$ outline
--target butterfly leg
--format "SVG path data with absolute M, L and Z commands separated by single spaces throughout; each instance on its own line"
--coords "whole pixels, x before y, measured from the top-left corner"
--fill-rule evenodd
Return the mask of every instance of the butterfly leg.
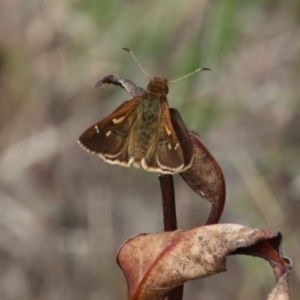
M 145 90 L 135 85 L 132 81 L 125 79 L 118 77 L 120 76 L 114 75 L 113 74 L 105 77 L 99 81 L 97 82 L 96 87 L 100 87 L 104 83 L 117 85 L 121 87 L 127 92 L 131 95 L 132 98 L 143 95 L 145 91 Z

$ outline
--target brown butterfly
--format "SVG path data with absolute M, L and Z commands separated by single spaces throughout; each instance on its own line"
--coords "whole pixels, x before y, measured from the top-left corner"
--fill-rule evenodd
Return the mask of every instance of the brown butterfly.
M 87 151 L 98 155 L 105 161 L 112 164 L 117 164 L 128 167 L 132 165 L 135 167 L 141 167 L 148 171 L 157 172 L 165 174 L 173 174 L 184 171 L 191 166 L 193 159 L 193 144 L 189 132 L 177 110 L 169 108 L 167 97 L 168 89 L 168 82 L 165 78 L 156 77 L 150 81 L 146 91 L 138 87 L 129 80 L 122 79 L 115 75 L 110 75 L 105 77 L 95 85 L 100 86 L 104 83 L 111 83 L 123 87 L 133 98 L 125 102 L 108 116 L 88 129 L 80 136 L 79 141 L 80 145 Z

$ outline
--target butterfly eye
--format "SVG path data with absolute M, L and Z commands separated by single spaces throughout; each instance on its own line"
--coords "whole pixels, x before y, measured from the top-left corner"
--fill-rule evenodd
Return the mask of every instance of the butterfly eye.
M 167 85 L 165 85 L 163 90 L 164 90 L 165 95 L 167 95 L 169 91 L 169 89 Z

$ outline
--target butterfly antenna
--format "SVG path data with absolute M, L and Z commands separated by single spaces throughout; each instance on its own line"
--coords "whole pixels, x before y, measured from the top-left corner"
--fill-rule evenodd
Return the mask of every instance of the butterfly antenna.
M 130 54 L 136 62 L 145 75 L 151 80 L 153 79 L 149 76 L 149 75 L 141 65 L 134 54 L 135 53 L 131 50 L 127 48 L 121 48 L 124 50 L 130 53 Z
M 192 75 L 201 71 L 203 71 L 207 70 L 211 71 L 211 69 L 207 68 L 199 68 L 194 71 L 184 76 L 174 80 L 170 81 L 168 81 L 168 84 L 177 82 Z

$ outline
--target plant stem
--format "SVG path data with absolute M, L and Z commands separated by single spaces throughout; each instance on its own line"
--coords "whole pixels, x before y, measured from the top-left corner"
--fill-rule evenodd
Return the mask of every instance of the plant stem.
M 163 213 L 164 227 L 164 231 L 172 231 L 177 230 L 176 206 L 175 200 L 175 196 L 173 179 L 172 175 L 161 174 L 159 177 L 160 184 L 162 196 Z M 168 300 L 182 300 L 183 294 L 183 284 L 173 289 L 168 295 Z

